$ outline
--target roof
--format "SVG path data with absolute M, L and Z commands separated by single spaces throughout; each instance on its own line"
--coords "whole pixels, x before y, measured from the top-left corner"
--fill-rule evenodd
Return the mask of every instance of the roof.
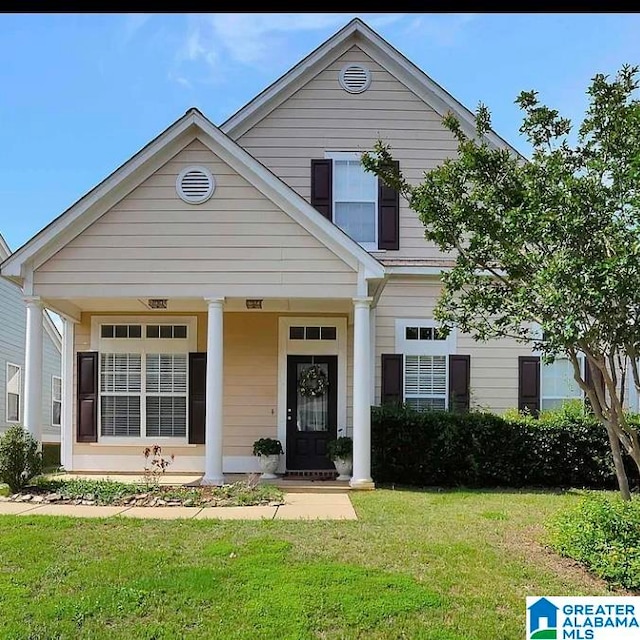
M 442 117 L 450 112 L 457 116 L 464 130 L 471 136 L 476 136 L 475 118 L 474 113 L 457 100 L 449 93 L 360 19 L 355 18 L 224 122 L 220 128 L 234 139 L 238 138 L 277 107 L 332 62 L 354 45 L 359 47 L 433 109 Z M 492 130 L 485 138 L 496 147 L 507 148 L 520 157 L 520 153 Z
M 5 260 L 11 255 L 11 251 L 8 245 L 0 233 L 0 262 Z
M 297 193 L 218 128 L 197 109 L 192 108 L 142 149 L 10 256 L 0 267 L 2 275 L 22 284 L 28 271 L 41 265 L 102 215 L 194 139 L 198 139 L 211 149 L 219 158 L 230 166 L 335 254 L 357 271 L 362 270 L 365 278 L 383 278 L 385 268 L 357 243 L 321 214 Z

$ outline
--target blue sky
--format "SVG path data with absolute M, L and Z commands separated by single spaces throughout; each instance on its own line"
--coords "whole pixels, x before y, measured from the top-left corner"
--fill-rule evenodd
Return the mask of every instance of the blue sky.
M 157 14 L 0 15 L 0 195 L 0 230 L 12 248 L 16 249 L 193 105 L 219 124 L 357 14 L 305 14 Z M 585 87 L 596 72 L 613 73 L 624 63 L 640 64 L 640 14 L 358 14 L 365 21 L 470 109 L 482 101 L 491 108 L 495 130 L 525 154 L 527 149 L 519 134 L 520 113 L 513 101 L 522 89 L 539 89 L 542 99 L 569 117 L 579 118 L 585 106 Z

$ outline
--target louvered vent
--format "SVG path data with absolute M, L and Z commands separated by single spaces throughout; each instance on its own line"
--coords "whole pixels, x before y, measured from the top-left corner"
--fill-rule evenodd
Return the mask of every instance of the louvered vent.
M 176 189 L 180 198 L 186 202 L 192 204 L 200 204 L 208 200 L 212 195 L 215 189 L 215 182 L 211 173 L 206 167 L 198 166 L 191 166 L 181 171 L 177 178 L 176 185 Z
M 339 77 L 340 86 L 348 92 L 356 94 L 361 93 L 368 89 L 371 83 L 371 74 L 369 70 L 361 65 L 357 64 L 346 65 L 340 72 Z

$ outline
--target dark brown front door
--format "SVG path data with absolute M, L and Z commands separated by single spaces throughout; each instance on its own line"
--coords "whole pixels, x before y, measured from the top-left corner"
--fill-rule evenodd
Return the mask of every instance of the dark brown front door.
M 333 464 L 326 456 L 326 446 L 328 441 L 337 438 L 337 356 L 288 356 L 287 365 L 287 421 L 286 464 L 288 470 L 306 470 L 333 469 Z M 313 396 L 301 386 L 300 381 L 305 379 L 308 369 L 315 367 L 326 376 L 327 385 L 324 393 Z

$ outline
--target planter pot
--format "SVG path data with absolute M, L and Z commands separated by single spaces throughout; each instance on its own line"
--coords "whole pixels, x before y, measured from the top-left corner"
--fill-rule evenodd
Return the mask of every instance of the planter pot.
M 261 479 L 277 479 L 278 477 L 275 473 L 278 467 L 280 458 L 279 454 L 274 454 L 270 455 L 260 455 L 259 457 L 260 467 L 262 471 Z
M 337 480 L 341 481 L 345 481 L 350 480 L 352 471 L 353 462 L 351 458 L 342 459 L 337 457 L 333 462 L 339 474 Z

